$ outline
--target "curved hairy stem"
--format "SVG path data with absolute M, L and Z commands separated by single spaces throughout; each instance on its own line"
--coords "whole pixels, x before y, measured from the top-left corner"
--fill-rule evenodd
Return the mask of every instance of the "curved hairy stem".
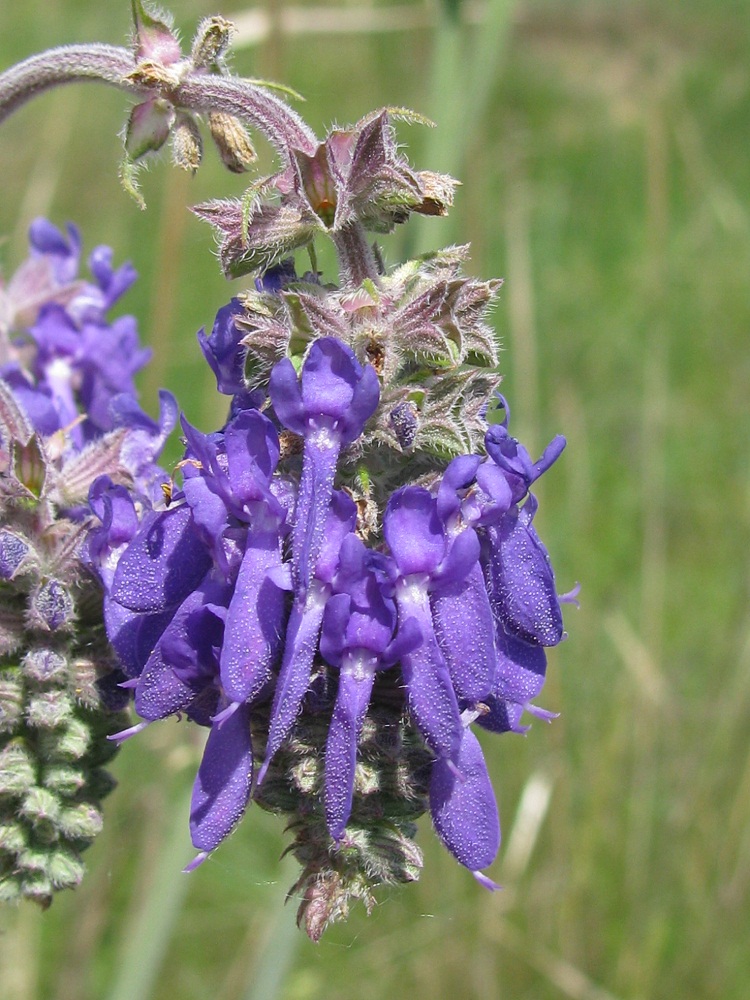
M 129 49 L 107 45 L 92 44 L 59 47 L 25 60 L 0 75 L 0 123 L 32 97 L 63 84 L 91 81 L 108 84 L 141 98 L 145 96 L 161 96 L 176 108 L 197 112 L 224 112 L 244 121 L 264 134 L 279 152 L 287 156 L 291 146 L 311 154 L 317 147 L 317 140 L 313 132 L 293 110 L 271 92 L 239 77 L 220 76 L 189 69 L 185 63 L 180 64 L 175 79 L 152 74 L 148 68 L 134 76 L 134 71 L 141 69 Z
M 239 77 L 229 77 L 194 73 L 187 76 L 171 95 L 177 105 L 196 112 L 221 111 L 243 120 L 263 133 L 279 151 L 288 154 L 290 146 L 311 154 L 317 149 L 318 141 L 314 133 L 298 115 L 274 94 Z
M 0 74 L 0 123 L 30 99 L 45 91 L 64 84 L 90 81 L 105 83 L 138 95 L 145 93 L 144 88 L 136 86 L 124 78 L 135 68 L 134 57 L 128 49 L 102 44 L 61 46 L 31 57 Z

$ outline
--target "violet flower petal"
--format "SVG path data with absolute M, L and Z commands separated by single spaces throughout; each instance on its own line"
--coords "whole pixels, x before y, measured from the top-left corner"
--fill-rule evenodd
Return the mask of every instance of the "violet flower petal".
M 136 711 L 143 719 L 156 720 L 187 708 L 200 690 L 218 680 L 218 666 L 213 649 L 221 644 L 223 625 L 219 616 L 223 613 L 230 594 L 229 587 L 215 580 L 210 572 L 199 586 L 183 601 L 157 642 L 136 687 L 135 700 Z
M 362 367 L 349 347 L 331 336 L 314 341 L 308 353 L 298 382 L 289 358 L 274 365 L 269 382 L 269 392 L 278 419 L 289 429 L 304 436 L 303 466 L 294 519 L 292 538 L 293 561 L 298 597 L 304 597 L 319 555 L 341 445 L 353 441 L 360 433 L 379 402 L 379 381 L 372 366 Z
M 174 614 L 173 610 L 152 614 L 144 614 L 132 611 L 106 598 L 104 604 L 104 620 L 107 636 L 125 673 L 132 679 L 140 676 L 158 640 Z
M 112 583 L 111 598 L 131 610 L 143 612 L 159 612 L 178 605 L 201 581 L 211 565 L 210 554 L 194 529 L 191 509 L 185 505 L 172 507 L 160 513 L 147 515 L 138 532 L 119 559 Z
M 445 760 L 436 760 L 433 765 L 430 789 L 430 805 L 433 822 L 438 835 L 447 848 L 462 865 L 474 872 L 486 867 L 494 861 L 500 845 L 500 826 L 496 801 L 480 745 L 473 733 L 467 728 L 463 732 L 456 763 L 463 780 L 448 766 Z
M 273 701 L 265 759 L 258 778 L 261 783 L 273 757 L 291 730 L 309 685 L 314 655 L 317 647 L 326 601 L 331 591 L 330 582 L 334 576 L 343 539 L 349 536 L 356 523 L 357 509 L 353 501 L 342 491 L 333 491 L 325 524 L 324 537 L 315 569 L 315 577 L 307 591 L 303 602 L 298 598 L 293 605 L 286 633 L 283 657 Z
M 349 653 L 339 675 L 339 687 L 327 739 L 325 758 L 325 787 L 324 796 L 326 823 L 330 834 L 334 840 L 340 840 L 350 816 L 352 806 L 358 742 L 372 690 L 377 659 L 362 651 Z
M 207 337 L 203 328 L 198 332 L 197 337 L 202 351 L 216 378 L 218 392 L 233 395 L 245 390 L 244 371 L 246 349 L 241 342 L 244 334 L 238 329 L 235 320 L 245 312 L 238 299 L 234 298 L 217 312 L 211 334 Z
M 213 850 L 225 839 L 242 817 L 248 802 L 252 785 L 253 757 L 250 736 L 249 709 L 244 704 L 221 725 L 212 725 L 194 786 L 191 804 L 190 826 L 192 843 L 198 850 L 208 852 Z
M 463 455 L 455 458 L 451 461 L 444 472 L 438 489 L 437 500 L 437 508 L 438 514 L 443 524 L 448 525 L 460 510 L 461 502 L 459 491 L 468 487 L 474 481 L 481 459 L 478 455 Z
M 316 650 L 327 597 L 331 589 L 319 581 L 313 580 L 308 590 L 304 606 L 294 602 L 287 627 L 283 660 L 274 695 L 265 758 L 258 776 L 258 783 L 262 782 L 273 758 L 292 728 L 309 685 L 313 659 Z
M 222 687 L 230 701 L 242 702 L 254 699 L 272 676 L 272 668 L 280 653 L 286 600 L 284 592 L 275 585 L 267 572 L 281 563 L 278 531 L 262 530 L 249 530 L 244 556 L 238 574 L 234 593 L 228 609 L 225 634 L 220 663 Z
M 271 372 L 269 382 L 269 393 L 277 417 L 283 426 L 297 434 L 304 435 L 307 426 L 306 411 L 299 382 L 297 373 L 292 362 L 289 358 L 284 358 L 275 364 Z
M 480 564 L 476 562 L 463 582 L 440 589 L 431 595 L 431 605 L 436 638 L 447 663 L 453 685 L 458 697 L 476 701 L 485 698 L 493 689 L 497 667 L 497 654 L 495 648 L 495 624 Z
M 425 582 L 413 577 L 399 580 L 396 590 L 399 626 L 405 628 L 408 619 L 414 619 L 423 639 L 417 649 L 402 656 L 401 665 L 411 711 L 425 741 L 438 757 L 454 762 L 458 752 L 463 728 L 459 708 L 447 666 L 436 641 Z
M 530 494 L 527 502 L 517 514 L 512 510 L 499 524 L 485 528 L 490 545 L 487 567 L 489 572 L 490 598 L 495 612 L 507 631 L 514 633 L 527 640 L 546 646 L 554 646 L 562 640 L 563 624 L 561 611 L 555 588 L 554 575 L 547 552 L 531 524 L 537 505 L 535 498 Z
M 446 539 L 444 527 L 438 515 L 435 498 L 426 490 L 419 487 L 406 487 L 396 491 L 389 500 L 383 521 L 384 535 L 401 574 L 407 576 L 414 574 L 432 574 L 442 562 L 446 552 Z

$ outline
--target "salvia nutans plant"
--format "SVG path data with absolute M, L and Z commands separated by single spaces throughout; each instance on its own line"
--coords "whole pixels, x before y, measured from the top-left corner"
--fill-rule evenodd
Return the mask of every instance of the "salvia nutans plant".
M 134 0 L 132 46 L 72 45 L 39 54 L 0 75 L 0 120 L 39 92 L 71 82 L 104 82 L 135 98 L 124 132 L 123 186 L 139 200 L 136 172 L 144 156 L 170 144 L 175 164 L 194 172 L 201 160 L 206 130 L 229 171 L 246 171 L 255 159 L 249 128 L 275 147 L 279 171 L 253 181 L 242 200 L 211 200 L 192 209 L 218 233 L 223 273 L 248 281 L 197 340 L 229 407 L 225 426 L 207 435 L 187 423 L 171 393 L 161 392 L 158 421 L 138 405 L 133 376 L 149 361 L 131 315 L 109 320 L 108 311 L 136 278 L 129 263 L 115 268 L 109 247 L 94 248 L 80 277 L 80 234 L 40 219 L 31 224 L 29 257 L 0 287 L 0 892 L 6 903 L 26 897 L 46 907 L 58 890 L 80 884 L 83 852 L 102 828 L 102 801 L 115 784 L 105 766 L 126 738 L 172 715 L 208 729 L 191 803 L 192 870 L 221 845 L 252 802 L 285 818 L 301 873 L 289 893 L 299 900 L 298 922 L 314 940 L 358 898 L 370 909 L 378 886 L 416 881 L 423 863 L 414 822 L 427 811 L 445 848 L 489 890 L 498 888 L 485 873 L 500 845 L 499 810 L 474 726 L 493 733 L 526 732 L 521 716 L 553 717 L 532 702 L 544 684 L 547 648 L 564 638 L 561 604 L 548 555 L 536 532 L 533 484 L 559 457 L 566 440 L 556 436 L 536 462 L 511 434 L 488 311 L 502 283 L 461 276 L 467 248 L 453 246 L 387 269 L 371 234 L 387 234 L 414 214 L 444 216 L 456 182 L 446 175 L 412 169 L 395 141 L 393 121 L 423 118 L 401 109 L 384 109 L 319 140 L 273 86 L 231 75 L 225 60 L 233 26 L 221 17 L 204 19 L 186 56 L 167 17 Z M 180 424 L 185 458 L 169 473 L 156 464 L 165 439 Z M 339 271 L 334 284 L 316 268 L 315 242 L 332 239 Z M 307 248 L 311 268 L 298 275 L 293 254 Z

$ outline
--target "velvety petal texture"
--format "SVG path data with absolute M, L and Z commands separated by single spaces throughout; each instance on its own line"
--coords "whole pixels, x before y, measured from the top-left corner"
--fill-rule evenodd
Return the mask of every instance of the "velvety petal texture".
M 191 802 L 190 829 L 193 845 L 201 851 L 211 852 L 224 840 L 240 820 L 248 803 L 252 784 L 253 758 L 247 706 L 242 705 L 226 721 L 212 725 L 195 782 Z
M 474 873 L 487 867 L 494 861 L 500 846 L 500 823 L 494 794 L 482 751 L 476 736 L 468 729 L 464 729 L 456 762 L 460 775 L 448 767 L 445 761 L 438 759 L 433 767 L 430 789 L 430 809 L 435 828 L 443 843 L 459 862 Z

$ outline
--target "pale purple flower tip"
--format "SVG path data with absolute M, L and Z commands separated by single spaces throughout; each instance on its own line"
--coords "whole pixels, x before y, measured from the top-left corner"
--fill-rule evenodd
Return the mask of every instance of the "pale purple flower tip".
M 119 744 L 144 730 L 151 723 L 148 721 L 143 721 L 126 729 L 113 734 L 108 735 L 107 739 L 112 742 Z
M 195 858 L 182 869 L 183 874 L 188 874 L 197 869 L 209 856 L 209 851 L 202 851 L 197 854 Z

